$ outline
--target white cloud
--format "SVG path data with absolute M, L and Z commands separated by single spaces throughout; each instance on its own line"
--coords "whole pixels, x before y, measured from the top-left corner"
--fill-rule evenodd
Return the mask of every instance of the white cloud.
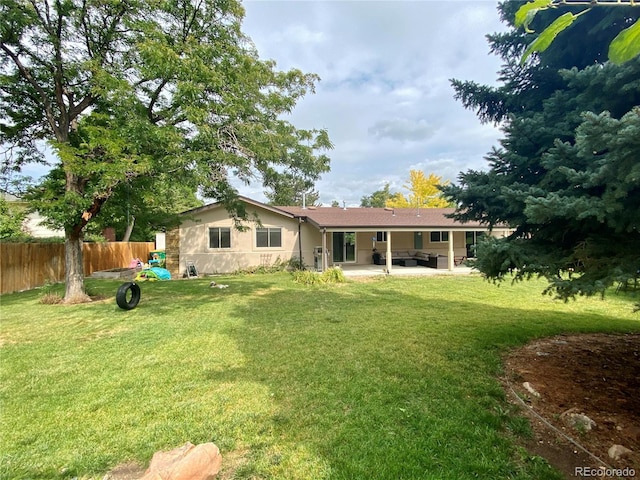
M 497 10 L 497 2 L 483 1 L 446 2 L 418 1 L 265 1 L 247 0 L 244 5 L 247 13 L 243 29 L 253 40 L 262 59 L 275 59 L 279 69 L 297 68 L 319 74 L 321 78 L 315 93 L 301 100 L 289 120 L 299 128 L 326 128 L 335 147 L 329 154 L 332 159 L 331 170 L 317 185 L 323 204 L 330 204 L 333 199 L 356 206 L 362 197 L 382 188 L 388 182 L 399 190 L 415 166 L 453 181 L 461 170 L 487 168 L 483 158 L 501 135 L 495 127 L 480 124 L 473 112 L 467 111 L 454 99 L 450 79 L 472 80 L 482 83 L 494 84 L 501 61 L 490 54 L 485 35 L 503 29 Z
M 415 121 L 408 119 L 381 119 L 371 126 L 368 130 L 371 135 L 378 138 L 388 138 L 402 142 L 407 141 L 418 141 L 427 139 L 433 135 L 434 128 L 424 120 Z

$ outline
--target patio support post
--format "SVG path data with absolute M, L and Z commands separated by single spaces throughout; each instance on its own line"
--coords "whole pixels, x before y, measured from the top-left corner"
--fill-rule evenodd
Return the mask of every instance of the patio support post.
M 453 272 L 454 268 L 454 256 L 453 237 L 454 233 L 453 231 L 449 231 L 448 250 L 448 270 Z
M 391 231 L 387 231 L 387 236 L 386 257 L 386 263 L 387 273 L 390 274 L 392 269 L 392 262 L 391 243 L 392 239 L 391 238 Z

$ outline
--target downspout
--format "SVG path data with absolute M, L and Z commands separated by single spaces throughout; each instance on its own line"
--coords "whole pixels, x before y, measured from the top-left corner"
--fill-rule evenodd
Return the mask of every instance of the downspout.
M 304 263 L 303 261 L 302 250 L 301 228 L 301 225 L 303 221 L 302 218 L 298 218 L 299 222 L 298 227 L 298 235 L 299 249 L 299 253 L 300 267 L 303 267 Z

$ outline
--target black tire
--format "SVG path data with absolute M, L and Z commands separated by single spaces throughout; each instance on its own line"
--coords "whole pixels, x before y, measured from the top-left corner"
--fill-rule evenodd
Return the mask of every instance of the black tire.
M 128 282 L 121 285 L 118 290 L 116 294 L 116 301 L 118 305 L 121 309 L 128 310 L 135 308 L 138 304 L 140 300 L 141 294 L 140 287 L 136 283 L 132 282 Z

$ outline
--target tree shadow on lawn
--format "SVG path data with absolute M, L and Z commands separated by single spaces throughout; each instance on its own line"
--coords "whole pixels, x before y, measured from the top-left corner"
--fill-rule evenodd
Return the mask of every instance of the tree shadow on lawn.
M 562 478 L 541 461 L 517 451 L 511 434 L 522 435 L 528 430 L 514 416 L 496 376 L 501 372 L 501 354 L 510 347 L 521 345 L 534 338 L 569 332 L 627 332 L 640 330 L 640 324 L 593 313 L 575 313 L 559 302 L 556 310 L 500 307 L 469 300 L 449 301 L 406 292 L 391 291 L 383 285 L 370 284 L 355 294 L 342 287 L 270 292 L 236 308 L 234 315 L 245 320 L 228 332 L 246 358 L 245 366 L 229 370 L 209 369 L 206 378 L 217 383 L 244 381 L 265 384 L 275 408 L 264 442 L 253 439 L 220 439 L 224 445 L 249 444 L 248 474 L 271 476 L 283 471 L 295 478 L 477 478 L 505 478 L 516 474 L 516 478 Z M 266 318 L 255 313 L 270 310 L 273 304 L 287 306 L 276 316 Z M 306 453 L 298 459 L 300 448 Z
M 143 307 L 147 303 L 164 305 L 172 305 L 172 302 L 187 302 L 191 301 L 204 302 L 214 300 L 222 294 L 253 295 L 256 291 L 273 288 L 273 283 L 268 281 L 259 281 L 260 276 L 238 276 L 236 277 L 203 277 L 195 279 L 181 279 L 166 281 L 145 281 L 135 282 L 140 286 L 142 295 L 139 306 Z M 7 307 L 33 302 L 37 303 L 45 293 L 52 292 L 64 297 L 65 286 L 63 282 L 31 289 L 27 291 L 4 294 L 0 297 L 0 304 Z M 115 295 L 118 289 L 125 281 L 119 280 L 86 278 L 85 283 L 86 292 L 90 295 L 96 295 L 106 300 L 111 300 L 115 305 Z M 228 284 L 230 288 L 212 288 L 210 285 L 213 280 L 218 284 Z

